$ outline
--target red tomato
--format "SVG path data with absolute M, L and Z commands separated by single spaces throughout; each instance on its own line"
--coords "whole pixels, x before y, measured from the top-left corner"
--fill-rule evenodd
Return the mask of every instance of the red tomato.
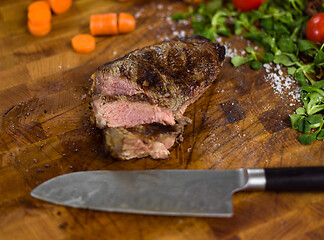
M 250 11 L 256 9 L 258 9 L 262 4 L 262 3 L 266 1 L 267 0 L 233 0 L 234 7 L 238 10 L 243 11 Z
M 324 31 L 324 13 L 319 13 L 315 15 L 308 21 L 308 22 L 306 26 L 306 35 L 307 39 L 316 42 L 323 43 Z

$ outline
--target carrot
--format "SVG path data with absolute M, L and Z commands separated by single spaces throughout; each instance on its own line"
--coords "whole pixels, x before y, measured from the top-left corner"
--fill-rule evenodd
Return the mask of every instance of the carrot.
M 28 21 L 28 28 L 29 32 L 35 36 L 43 36 L 49 33 L 51 29 L 51 25 L 50 23 L 44 24 L 33 24 L 32 22 Z
M 36 1 L 32 2 L 31 4 L 29 4 L 28 8 L 28 12 L 35 11 L 40 10 L 38 9 L 43 9 L 50 10 L 50 7 L 48 2 L 46 1 Z
M 47 2 L 41 1 L 37 1 L 33 3 L 28 7 L 28 21 L 33 24 L 35 25 L 39 24 L 38 25 L 46 24 L 50 23 L 51 19 L 51 12 L 49 7 L 45 3 Z
M 80 53 L 88 53 L 94 50 L 95 48 L 95 38 L 89 34 L 79 34 L 75 36 L 74 36 L 71 41 L 73 49 L 77 52 Z
M 121 33 L 128 33 L 134 30 L 135 28 L 136 23 L 135 19 L 131 14 L 125 13 L 120 13 L 118 19 L 118 32 Z
M 92 35 L 113 35 L 118 34 L 117 17 L 117 13 L 109 13 L 105 14 L 97 14 L 91 15 L 90 20 L 90 31 Z
M 51 31 L 51 18 L 52 16 L 49 4 L 45 1 L 36 1 L 31 3 L 28 7 L 28 16 L 27 14 L 28 20 L 28 24 L 27 22 L 28 29 L 30 33 L 36 36 L 43 36 L 47 34 Z
M 48 0 L 49 3 L 51 8 L 55 14 L 61 14 L 65 12 L 70 9 L 70 8 L 72 4 L 72 0 Z

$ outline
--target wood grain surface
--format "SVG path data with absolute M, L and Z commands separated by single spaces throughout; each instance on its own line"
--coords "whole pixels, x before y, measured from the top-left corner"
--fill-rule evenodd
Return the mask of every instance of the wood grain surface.
M 320 140 L 308 146 L 302 146 L 297 139 L 298 133 L 290 128 L 289 116 L 300 104 L 291 93 L 299 87 L 293 83 L 279 92 L 273 81 L 267 79 L 268 73 L 264 69 L 255 72 L 246 66 L 234 68 L 227 59 L 217 80 L 197 102 L 189 107 L 185 115 L 193 120 L 193 124 L 186 127 L 183 142 L 173 148 L 169 160 L 158 161 L 148 158 L 126 161 L 118 161 L 104 155 L 102 149 L 102 135 L 89 122 L 89 112 L 86 94 L 91 83 L 88 78 L 99 66 L 138 48 L 186 33 L 192 34 L 190 26 L 183 22 L 177 23 L 170 21 L 170 15 L 175 12 L 187 10 L 188 5 L 180 1 L 167 0 L 163 1 L 136 0 L 123 3 L 112 0 L 76 0 L 68 12 L 52 17 L 52 31 L 45 37 L 34 37 L 27 32 L 26 10 L 30 0 L 0 0 L 0 199 L 0 240 L 23 239 L 135 239 L 174 240 L 221 239 L 233 240 L 244 239 L 324 239 L 324 193 L 278 193 L 252 192 L 235 194 L 233 200 L 235 216 L 230 219 L 152 216 L 112 213 L 77 209 L 54 205 L 32 198 L 29 192 L 46 180 L 65 173 L 85 170 L 116 169 L 232 169 L 244 167 L 255 168 L 270 167 L 319 166 L 324 165 L 324 143 Z M 89 16 L 94 13 L 123 12 L 134 13 L 137 23 L 136 31 L 125 35 L 96 37 L 97 46 L 94 52 L 87 54 L 77 54 L 71 49 L 70 41 L 73 36 L 80 33 L 89 33 Z M 243 49 L 247 43 L 239 37 L 222 39 L 228 48 Z

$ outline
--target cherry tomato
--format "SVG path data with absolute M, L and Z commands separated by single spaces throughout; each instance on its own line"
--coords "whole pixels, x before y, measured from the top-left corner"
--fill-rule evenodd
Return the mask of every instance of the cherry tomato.
M 324 31 L 324 13 L 319 13 L 310 18 L 311 19 L 307 22 L 306 29 L 306 36 L 308 40 L 316 42 L 323 43 Z
M 250 11 L 256 9 L 258 9 L 262 4 L 262 3 L 266 1 L 267 0 L 233 0 L 234 7 L 238 10 L 243 11 Z

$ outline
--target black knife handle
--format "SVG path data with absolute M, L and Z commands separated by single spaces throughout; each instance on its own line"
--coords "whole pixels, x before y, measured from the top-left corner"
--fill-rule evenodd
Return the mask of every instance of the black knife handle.
M 294 167 L 292 168 L 265 168 L 265 173 L 266 183 L 265 190 L 270 191 L 315 191 L 324 190 L 324 167 Z

